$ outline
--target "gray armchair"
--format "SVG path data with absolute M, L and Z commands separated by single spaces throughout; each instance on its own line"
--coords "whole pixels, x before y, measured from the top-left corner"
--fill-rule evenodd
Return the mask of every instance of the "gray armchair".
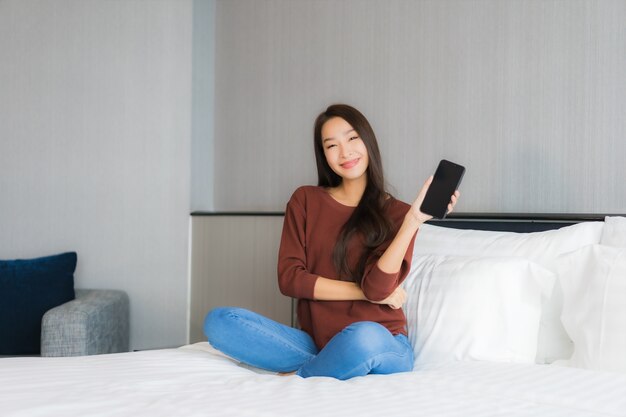
M 84 290 L 76 289 L 76 299 L 45 312 L 42 321 L 41 344 L 41 356 L 76 356 L 108 353 L 125 352 L 129 350 L 129 300 L 126 292 L 114 290 Z

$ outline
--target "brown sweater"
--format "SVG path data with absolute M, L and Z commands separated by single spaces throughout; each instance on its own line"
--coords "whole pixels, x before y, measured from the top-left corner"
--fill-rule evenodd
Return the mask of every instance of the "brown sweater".
M 355 281 L 349 277 L 339 277 L 332 260 L 332 253 L 342 227 L 355 209 L 341 204 L 330 196 L 324 188 L 313 186 L 303 186 L 296 190 L 287 204 L 278 259 L 278 281 L 281 292 L 285 295 L 299 299 L 297 311 L 300 327 L 313 338 L 319 349 L 323 348 L 333 336 L 352 323 L 360 321 L 373 321 L 382 324 L 393 334 L 406 334 L 406 317 L 401 309 L 395 310 L 386 305 L 375 304 L 367 301 L 317 301 L 313 299 L 313 290 L 318 277 L 348 281 Z M 365 271 L 362 281 L 362 289 L 368 300 L 382 301 L 395 290 L 409 273 L 414 237 L 403 259 L 400 271 L 395 274 L 388 274 L 378 268 L 376 259 L 372 259 Z M 380 246 L 380 254 L 390 245 L 410 206 L 391 197 L 386 206 L 387 215 L 394 226 L 394 230 L 389 239 Z M 355 236 L 348 246 L 348 262 L 352 269 L 357 263 L 362 251 L 362 240 Z

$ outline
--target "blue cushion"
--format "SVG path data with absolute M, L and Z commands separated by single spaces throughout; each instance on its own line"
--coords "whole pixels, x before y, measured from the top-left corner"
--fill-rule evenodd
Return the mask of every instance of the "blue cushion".
M 0 354 L 8 355 L 17 354 L 35 354 L 40 353 L 41 320 L 46 311 L 75 298 L 73 274 L 76 266 L 77 256 L 75 252 L 70 252 L 57 255 L 25 260 L 0 260 Z

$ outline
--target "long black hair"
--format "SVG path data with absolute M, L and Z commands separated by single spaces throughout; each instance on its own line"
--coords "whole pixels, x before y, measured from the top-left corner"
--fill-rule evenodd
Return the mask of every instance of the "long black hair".
M 330 106 L 316 118 L 314 130 L 314 141 L 315 153 L 318 175 L 318 185 L 324 187 L 335 187 L 341 184 L 342 178 L 331 169 L 325 157 L 322 139 L 322 127 L 329 120 L 336 117 L 343 119 L 353 127 L 363 141 L 368 153 L 369 164 L 366 171 L 367 177 L 367 183 L 363 196 L 351 216 L 343 226 L 333 251 L 333 261 L 340 278 L 345 277 L 354 281 L 360 285 L 366 267 L 368 258 L 390 235 L 392 226 L 386 217 L 384 208 L 388 198 L 386 190 L 380 153 L 377 141 L 374 132 L 365 116 L 355 108 L 344 104 L 335 104 Z M 363 240 L 365 250 L 360 255 L 359 262 L 353 271 L 348 264 L 347 249 L 350 240 L 355 237 Z

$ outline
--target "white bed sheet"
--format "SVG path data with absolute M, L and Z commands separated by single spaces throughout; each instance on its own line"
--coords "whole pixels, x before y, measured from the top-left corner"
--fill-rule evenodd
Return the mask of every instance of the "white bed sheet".
M 488 362 L 459 362 L 421 368 L 409 373 L 390 375 L 371 375 L 342 382 L 328 378 L 302 378 L 295 376 L 282 377 L 244 367 L 219 354 L 206 342 L 178 348 L 107 355 L 66 358 L 18 358 L 0 359 L 0 413 L 1 417 L 36 416 L 150 416 L 353 416 L 559 416 L 626 416 L 626 375 L 547 365 L 494 363 Z

